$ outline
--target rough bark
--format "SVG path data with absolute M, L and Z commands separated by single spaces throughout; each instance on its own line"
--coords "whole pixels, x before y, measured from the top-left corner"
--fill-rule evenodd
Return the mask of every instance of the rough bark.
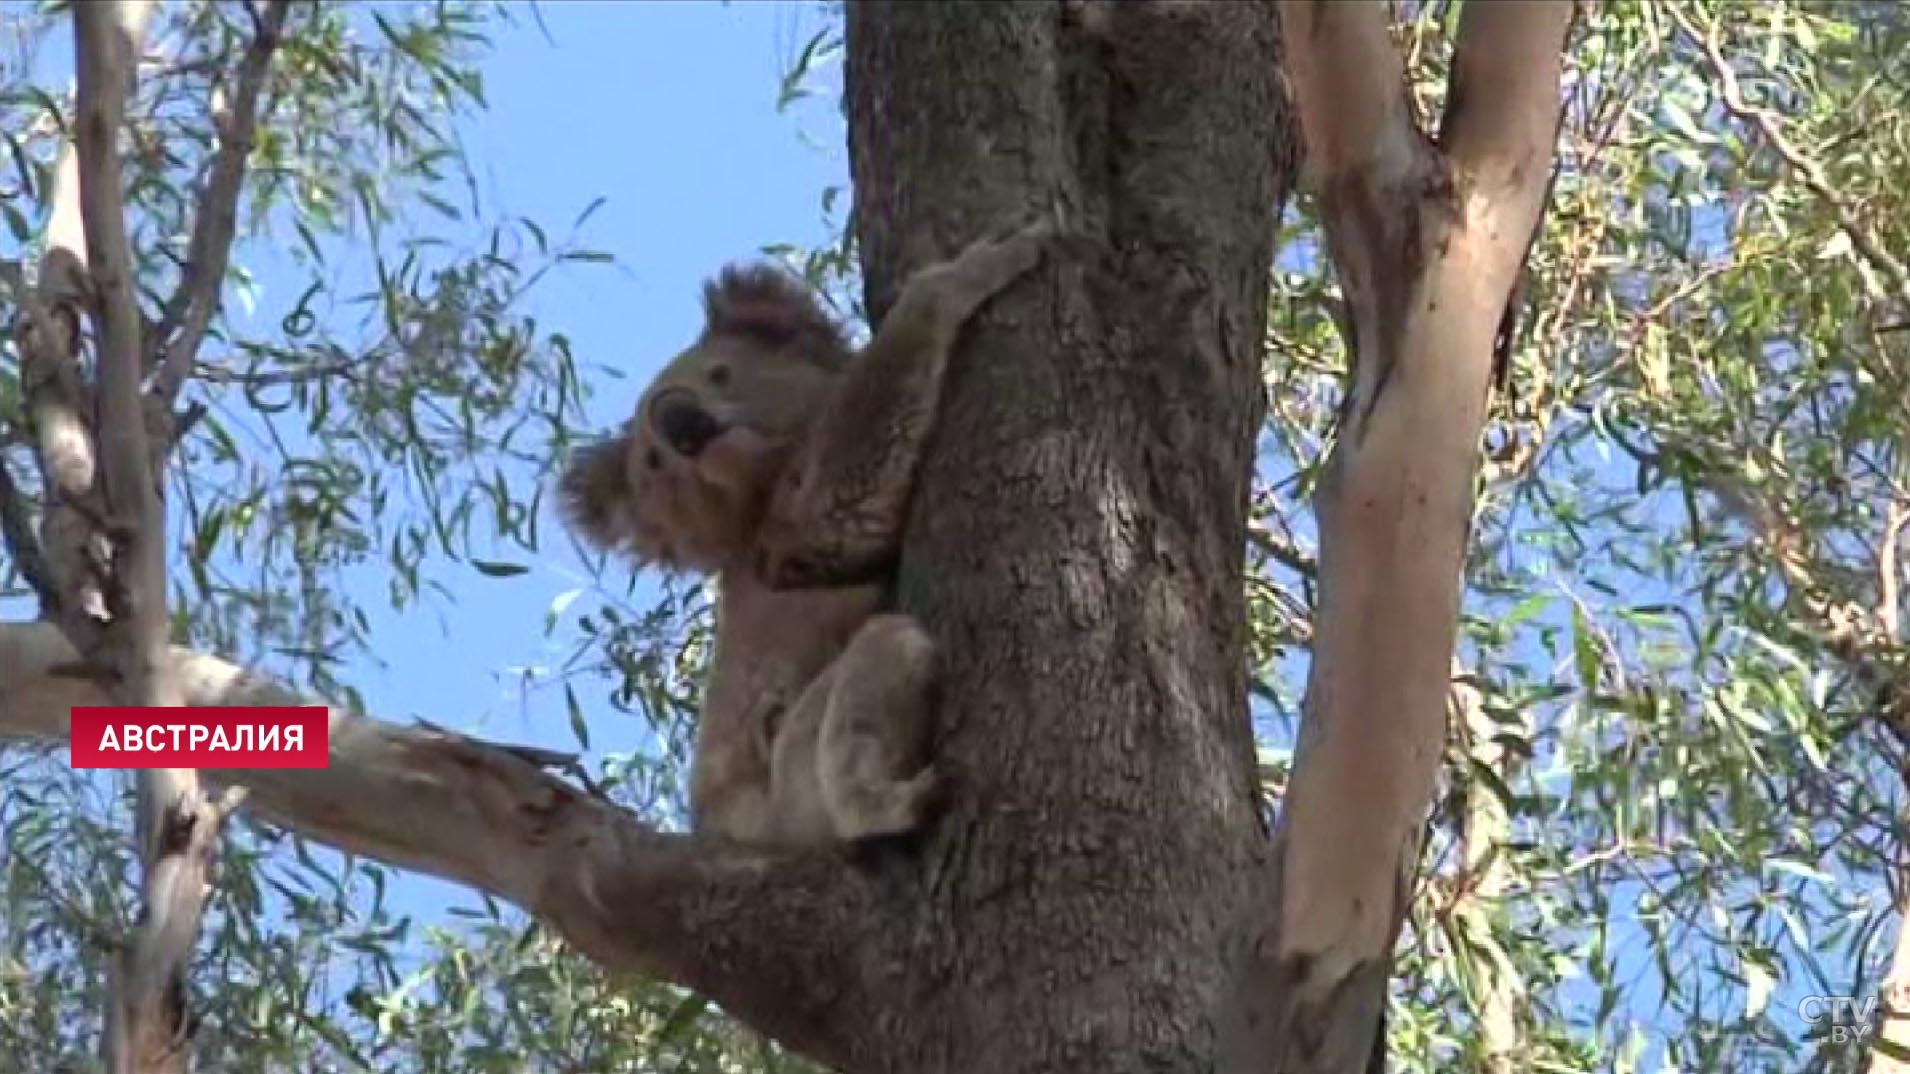
M 1437 142 L 1420 130 L 1408 111 L 1400 60 L 1388 38 L 1383 5 L 1283 2 L 1292 81 L 1331 254 L 1346 301 L 1345 333 L 1353 367 L 1338 436 L 1315 502 L 1321 532 L 1320 597 L 1302 726 L 1277 840 L 1280 881 L 1272 962 L 1279 1071 L 1356 1071 L 1384 1063 L 1380 1027 L 1396 937 L 1402 923 L 1440 760 L 1465 548 L 1496 337 L 1543 207 L 1558 124 L 1561 51 L 1573 8 L 1566 2 L 1467 5 L 1463 14 L 1446 111 Z
M 947 810 L 916 840 L 848 858 L 747 854 L 711 841 L 661 835 L 542 771 L 528 754 L 333 712 L 329 769 L 215 774 L 250 791 L 245 807 L 318 840 L 477 887 L 528 908 L 607 966 L 639 969 L 700 989 L 747 1023 L 847 1071 L 1357 1071 L 1370 1051 L 1401 907 L 1396 888 L 1437 763 L 1458 573 L 1493 334 L 1538 211 L 1557 75 L 1554 4 L 1534 21 L 1489 15 L 1459 67 L 1491 105 L 1448 122 L 1445 156 L 1400 127 L 1396 58 L 1373 67 L 1312 65 L 1367 89 L 1313 116 L 1350 129 L 1344 154 L 1314 151 L 1359 337 L 1351 419 L 1322 505 L 1328 540 L 1316 686 L 1281 842 L 1271 840 L 1258 802 L 1248 710 L 1242 573 L 1272 238 L 1296 166 L 1296 125 L 1284 87 L 1280 16 L 1272 3 L 867 1 L 849 6 L 847 91 L 856 210 L 870 309 L 878 319 L 910 270 L 982 236 L 1051 215 L 1071 237 L 1025 282 L 980 315 L 956 355 L 903 544 L 895 600 L 923 621 L 943 652 L 935 752 L 951 786 Z M 77 654 L 51 625 L 0 625 L 0 734 L 66 735 L 66 708 L 98 699 L 97 686 L 55 672 Z M 168 659 L 190 704 L 285 703 L 287 692 L 213 658 L 171 650 Z M 1383 7 L 1329 7 L 1368 46 Z M 1496 47 L 1525 72 L 1481 60 Z
M 938 443 L 925 466 L 899 573 L 900 600 L 946 647 L 939 754 L 957 789 L 952 809 L 925 842 L 908 912 L 884 923 L 899 958 L 867 968 L 881 983 L 894 1049 L 876 1068 L 918 1071 L 1134 1071 L 1266 1069 L 1247 1022 L 1259 1003 L 1250 957 L 1268 900 L 1246 696 L 1242 564 L 1253 445 L 1262 410 L 1259 360 L 1274 223 L 1288 190 L 1294 154 L 1274 8 L 1255 4 L 866 3 L 848 9 L 847 92 L 856 211 L 870 310 L 878 315 L 908 271 L 978 235 L 1054 210 L 1076 241 L 984 316 L 951 373 Z

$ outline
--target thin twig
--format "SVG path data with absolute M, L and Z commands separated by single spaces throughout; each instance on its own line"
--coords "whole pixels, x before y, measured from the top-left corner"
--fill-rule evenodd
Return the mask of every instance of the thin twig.
M 1878 601 L 1876 613 L 1880 629 L 1888 640 L 1894 641 L 1898 638 L 1901 612 L 1899 550 L 1906 524 L 1910 522 L 1910 504 L 1893 492 L 1887 506 L 1884 526 L 1878 548 Z
M 210 384 L 229 384 L 252 387 L 272 387 L 294 385 L 349 375 L 361 363 L 350 361 L 337 361 L 300 368 L 251 372 L 242 372 L 227 366 L 209 363 L 197 363 L 194 376 Z
M 1812 192 L 1832 211 L 1842 232 L 1870 268 L 1889 279 L 1897 300 L 1910 307 L 1910 266 L 1889 252 L 1864 226 L 1831 181 L 1821 163 L 1791 142 L 1782 131 L 1778 115 L 1748 103 L 1736 74 L 1720 46 L 1715 23 L 1701 31 L 1677 5 L 1666 5 L 1666 10 L 1675 23 L 1702 46 L 1710 67 L 1718 77 L 1723 103 L 1732 114 L 1756 127 L 1771 147 Z
M 167 455 L 208 415 L 210 409 L 203 403 L 195 400 L 173 417 L 170 435 L 166 448 Z
M 269 0 L 262 14 L 248 6 L 256 29 L 240 63 L 231 111 L 219 122 L 219 148 L 213 160 L 207 185 L 200 199 L 179 286 L 167 304 L 155 339 L 165 356 L 153 386 L 154 393 L 169 405 L 184 385 L 218 304 L 236 225 L 236 211 L 248 157 L 253 146 L 261 93 L 289 11 L 289 0 Z
M 1286 537 L 1276 534 L 1267 526 L 1251 524 L 1248 529 L 1249 540 L 1271 558 L 1299 574 L 1309 582 L 1317 579 L 1318 572 L 1316 560 Z

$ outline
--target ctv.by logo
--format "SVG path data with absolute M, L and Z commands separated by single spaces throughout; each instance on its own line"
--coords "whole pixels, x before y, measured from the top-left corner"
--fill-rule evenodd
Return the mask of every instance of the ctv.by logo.
M 1807 1024 L 1822 1029 L 1824 1041 L 1835 1044 L 1861 1043 L 1867 1040 L 1875 1030 L 1881 999 L 1875 994 L 1865 997 L 1837 996 L 1806 996 L 1798 1002 L 1798 1014 Z

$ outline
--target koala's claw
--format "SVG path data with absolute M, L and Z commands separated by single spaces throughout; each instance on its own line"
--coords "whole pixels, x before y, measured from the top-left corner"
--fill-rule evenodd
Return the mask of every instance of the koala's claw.
M 1004 237 L 982 239 L 971 244 L 952 260 L 926 270 L 919 278 L 919 285 L 941 290 L 955 299 L 952 312 L 957 318 L 965 318 L 974 308 L 1009 286 L 1036 267 L 1055 232 L 1050 225 L 1043 223 L 1021 229 Z
M 1043 252 L 1063 233 L 1056 220 L 1043 216 L 1032 222 L 975 243 L 970 249 L 983 254 L 995 254 L 1004 265 L 1011 266 L 1012 278 L 1031 270 L 1040 262 Z

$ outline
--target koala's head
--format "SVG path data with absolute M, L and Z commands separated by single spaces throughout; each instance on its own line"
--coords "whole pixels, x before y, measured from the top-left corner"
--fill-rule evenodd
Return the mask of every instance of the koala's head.
M 647 388 L 618 437 L 577 451 L 559 482 L 560 503 L 568 522 L 588 543 L 671 568 L 716 572 L 750 550 L 767 499 L 782 468 L 851 353 L 843 334 L 812 291 L 792 276 L 767 264 L 728 267 L 705 286 L 706 326 L 693 344 L 671 361 Z

